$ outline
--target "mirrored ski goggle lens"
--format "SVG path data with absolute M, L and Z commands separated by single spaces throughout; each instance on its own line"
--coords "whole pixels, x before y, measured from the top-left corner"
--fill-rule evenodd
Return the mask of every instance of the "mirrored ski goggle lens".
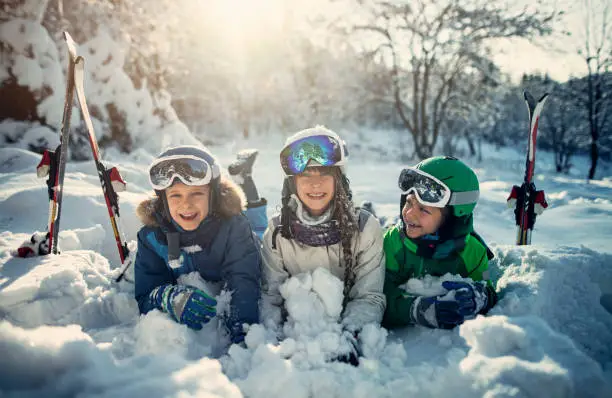
M 286 174 L 292 175 L 302 173 L 305 169 L 310 161 L 314 161 L 318 163 L 322 166 L 332 166 L 342 160 L 342 143 L 332 137 L 324 136 L 313 136 L 306 137 L 294 142 L 282 150 L 280 157 L 281 165 Z
M 175 178 L 179 177 L 185 183 L 191 185 L 202 185 L 207 183 L 210 179 L 209 174 L 211 170 L 207 162 L 199 159 L 168 159 L 160 162 L 152 166 L 149 171 L 151 183 L 158 189 L 164 189 L 170 186 Z
M 444 202 L 450 198 L 450 193 L 447 187 L 439 183 L 433 179 L 412 169 L 403 169 L 398 180 L 399 187 L 404 194 L 407 194 L 409 190 L 414 189 L 415 192 L 423 202 L 431 204 L 446 205 Z

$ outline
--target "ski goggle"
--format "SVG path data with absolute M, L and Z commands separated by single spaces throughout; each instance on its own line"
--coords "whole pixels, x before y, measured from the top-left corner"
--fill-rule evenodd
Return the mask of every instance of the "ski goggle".
M 320 166 L 338 166 L 343 165 L 348 153 L 345 143 L 333 137 L 325 135 L 315 135 L 302 138 L 293 142 L 285 147 L 281 152 L 280 157 L 281 166 L 287 175 L 294 175 L 302 173 L 311 161 L 317 162 Z
M 479 191 L 452 192 L 447 185 L 435 177 L 418 169 L 412 168 L 404 168 L 400 174 L 398 182 L 399 187 L 403 195 L 413 193 L 421 204 L 434 207 L 442 208 L 448 205 L 461 205 L 475 203 L 479 197 Z
M 212 166 L 203 159 L 189 155 L 171 155 L 154 161 L 149 168 L 149 177 L 152 187 L 156 190 L 163 190 L 171 186 L 175 179 L 178 179 L 187 185 L 194 186 L 209 184 L 213 178 L 219 175 L 218 165 Z

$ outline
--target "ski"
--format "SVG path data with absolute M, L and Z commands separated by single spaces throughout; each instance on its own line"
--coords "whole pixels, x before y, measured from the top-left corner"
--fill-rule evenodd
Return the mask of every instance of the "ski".
M 531 244 L 531 237 L 536 218 L 547 207 L 544 192 L 536 190 L 535 184 L 533 181 L 535 166 L 535 160 L 538 126 L 541 112 L 548 97 L 548 93 L 544 94 L 537 102 L 527 91 L 524 91 L 524 99 L 527 107 L 529 119 L 529 130 L 525 174 L 523 183 L 520 187 L 515 185 L 512 189 L 511 193 L 508 199 L 508 205 L 515 208 L 515 219 L 517 227 L 517 232 L 516 245 L 527 245 Z
M 76 89 L 77 97 L 82 116 L 88 132 L 88 136 L 93 155 L 108 211 L 122 266 L 120 273 L 116 280 L 118 282 L 122 279 L 126 271 L 130 265 L 129 250 L 125 239 L 120 227 L 120 218 L 118 197 L 117 192 L 125 191 L 126 187 L 126 183 L 121 177 L 116 167 L 106 168 L 102 162 L 91 118 L 86 101 L 84 90 L 84 58 L 81 56 L 77 56 L 75 64 L 74 83 Z
M 74 41 L 68 33 L 64 31 L 64 38 L 68 48 L 69 58 L 69 64 L 67 72 L 66 92 L 60 134 L 60 143 L 54 151 L 49 150 L 45 150 L 41 161 L 37 167 L 37 176 L 40 178 L 47 177 L 47 181 L 49 202 L 49 214 L 47 226 L 48 241 L 48 245 L 44 245 L 45 249 L 39 252 L 44 255 L 51 253 L 58 254 L 58 238 L 61 216 L 61 209 L 63 194 L 63 189 L 69 136 L 70 124 L 74 95 L 74 73 L 76 57 L 76 47 Z

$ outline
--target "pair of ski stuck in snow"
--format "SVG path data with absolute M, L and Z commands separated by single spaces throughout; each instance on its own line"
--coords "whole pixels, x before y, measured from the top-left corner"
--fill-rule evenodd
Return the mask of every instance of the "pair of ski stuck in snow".
M 548 93 L 544 94 L 537 102 L 527 91 L 524 91 L 524 99 L 527 107 L 529 119 L 529 131 L 525 173 L 524 180 L 521 186 L 513 185 L 510 195 L 507 200 L 508 207 L 514 208 L 515 220 L 517 227 L 517 232 L 516 245 L 527 245 L 531 244 L 531 237 L 536 218 L 536 216 L 541 214 L 548 206 L 545 197 L 544 191 L 536 189 L 533 179 L 535 167 L 535 157 L 538 126 L 541 112 L 548 97 Z
M 76 44 L 68 33 L 64 31 L 64 37 L 68 48 L 69 58 L 65 98 L 59 146 L 54 151 L 45 150 L 41 161 L 37 167 L 37 174 L 39 178 L 47 177 L 49 204 L 49 215 L 46 233 L 34 233 L 29 242 L 21 246 L 17 251 L 17 256 L 24 257 L 35 255 L 58 254 L 58 237 L 60 225 L 64 182 L 70 126 L 74 94 L 75 90 L 81 113 L 87 129 L 89 140 L 101 185 L 120 258 L 122 265 L 120 273 L 116 280 L 118 282 L 122 279 L 131 261 L 126 241 L 120 227 L 120 218 L 117 192 L 125 191 L 126 184 L 116 167 L 106 168 L 102 162 L 84 92 L 84 57 L 77 55 Z

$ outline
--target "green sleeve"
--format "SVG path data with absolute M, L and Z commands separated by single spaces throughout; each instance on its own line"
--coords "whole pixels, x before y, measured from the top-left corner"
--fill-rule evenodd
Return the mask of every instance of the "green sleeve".
M 487 289 L 488 303 L 486 308 L 480 312 L 484 314 L 497 303 L 498 299 L 495 287 L 495 283 L 490 279 L 489 264 L 487 250 L 487 248 L 484 243 L 471 236 L 467 240 L 465 249 L 462 251 L 461 256 L 468 271 L 467 277 L 469 277 L 475 281 L 486 281 L 487 285 Z
M 416 297 L 408 294 L 399 286 L 405 283 L 410 277 L 412 273 L 412 269 L 406 269 L 405 264 L 400 264 L 398 261 L 401 257 L 402 244 L 399 233 L 395 227 L 388 230 L 384 238 L 384 249 L 386 261 L 386 267 L 384 288 L 387 304 L 383 320 L 383 326 L 389 328 L 403 326 L 411 324 L 410 317 L 411 306 Z
M 465 276 L 470 278 L 475 281 L 480 281 L 484 280 L 489 281 L 488 260 L 486 247 L 476 239 L 471 236 L 469 236 L 466 241 L 465 248 L 461 251 L 460 256 L 464 262 L 467 273 Z

